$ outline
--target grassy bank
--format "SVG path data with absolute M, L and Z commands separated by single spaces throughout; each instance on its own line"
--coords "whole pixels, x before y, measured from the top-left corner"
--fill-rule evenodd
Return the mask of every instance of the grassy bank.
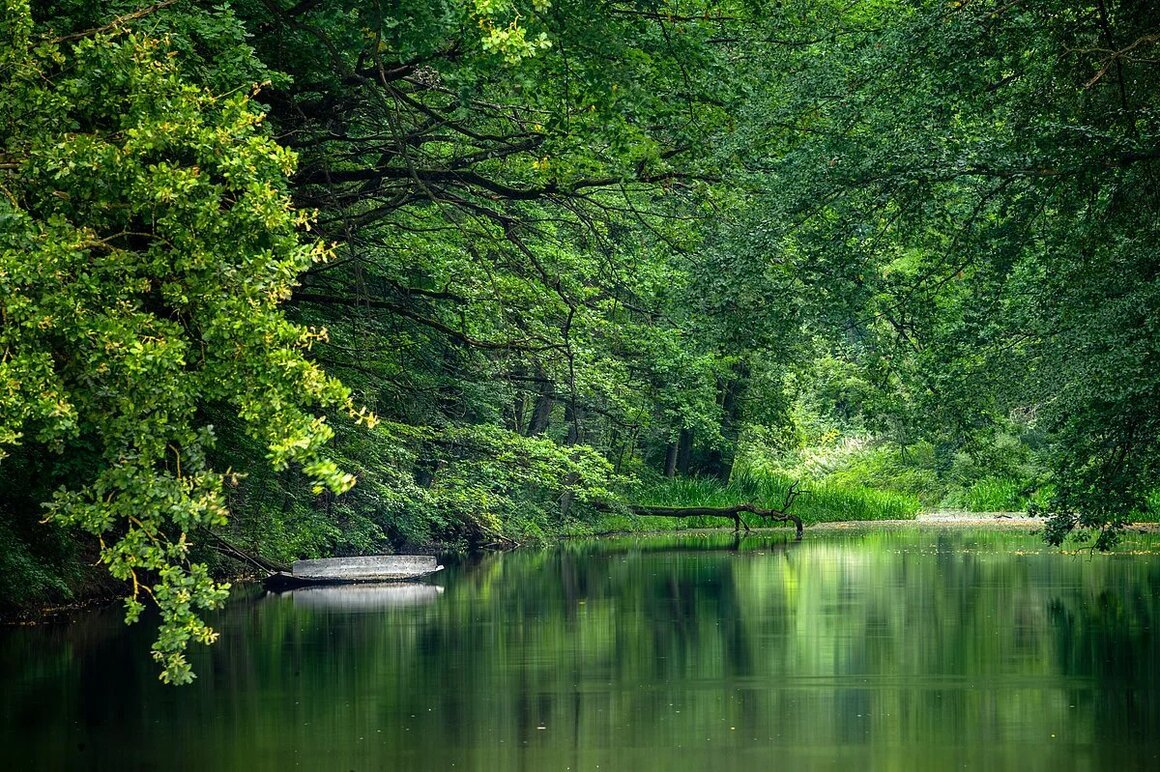
M 746 469 L 735 472 L 727 485 L 714 478 L 661 478 L 645 482 L 631 497 L 632 504 L 647 506 L 690 507 L 725 507 L 748 503 L 764 508 L 780 508 L 786 499 L 789 488 L 795 481 L 791 476 L 762 470 Z M 801 492 L 790 510 L 808 525 L 825 522 L 913 519 L 922 507 L 920 501 L 914 495 L 822 480 L 805 481 L 798 487 Z M 567 528 L 568 535 L 617 531 L 676 530 L 732 525 L 732 519 L 709 517 L 677 518 L 604 513 L 589 522 Z M 768 526 L 768 522 L 749 515 L 746 520 L 753 527 Z
M 970 512 L 1022 512 L 1031 504 L 1046 505 L 1052 497 L 1054 487 L 1043 482 L 1043 472 L 1018 444 L 1001 458 L 981 458 L 963 453 L 938 453 L 930 443 L 915 443 L 904 449 L 863 436 L 845 437 L 835 434 L 811 444 L 777 452 L 751 446 L 727 484 L 711 477 L 648 478 L 628 496 L 633 505 L 683 507 L 721 507 L 749 503 L 765 508 L 781 508 L 790 485 L 797 481 L 802 492 L 791 508 L 807 525 L 827 522 L 913 519 L 920 511 L 951 509 Z M 570 526 L 568 532 L 587 533 L 720 527 L 732 522 L 726 518 L 666 518 L 604 513 L 591 521 Z M 754 516 L 750 525 L 767 525 Z

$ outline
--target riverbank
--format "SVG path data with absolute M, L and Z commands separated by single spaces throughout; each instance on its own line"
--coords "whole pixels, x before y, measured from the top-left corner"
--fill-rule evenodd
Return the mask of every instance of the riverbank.
M 807 522 L 805 534 L 841 531 L 861 531 L 946 528 L 959 529 L 975 528 L 1000 531 L 1022 531 L 1033 534 L 1042 529 L 1047 520 L 1017 512 L 971 512 L 963 510 L 935 510 L 916 513 L 913 518 L 889 518 L 877 520 L 846 520 Z M 651 536 L 669 534 L 721 534 L 732 530 L 732 521 L 724 518 L 674 518 L 654 516 L 608 515 L 586 523 L 569 523 L 556 534 L 538 541 L 542 543 L 599 537 L 634 536 Z M 74 614 L 120 602 L 124 596 L 106 586 L 102 592 L 67 602 L 0 611 L 0 625 L 15 626 L 67 623 Z M 242 570 L 220 572 L 218 578 L 235 584 L 263 580 L 250 566 Z M 749 523 L 751 530 L 740 535 L 764 535 L 787 532 L 793 527 L 792 523 L 767 525 L 756 521 Z M 1123 529 L 1126 536 L 1160 534 L 1160 523 L 1131 523 Z M 418 551 L 430 553 L 446 553 L 450 551 L 446 546 L 432 544 Z M 1140 550 L 1129 541 L 1113 553 L 1135 554 Z M 1078 544 L 1073 543 L 1070 548 L 1060 548 L 1064 552 L 1074 551 Z
M 1033 534 L 1042 530 L 1046 523 L 1046 518 L 1029 516 L 1019 512 L 971 512 L 963 510 L 934 510 L 918 513 L 912 518 L 887 518 L 876 520 L 839 520 L 806 522 L 805 532 L 834 531 L 915 528 L 978 528 L 994 530 L 1018 530 Z M 722 518 L 669 518 L 645 516 L 620 516 L 603 520 L 594 528 L 573 527 L 562 533 L 561 538 L 585 538 L 597 536 L 648 535 L 671 533 L 706 533 L 719 532 L 732 529 L 732 521 Z M 1160 534 L 1160 524 L 1151 522 L 1134 522 L 1124 526 L 1124 534 Z M 769 525 L 751 521 L 749 534 L 757 534 L 786 531 L 792 528 L 792 523 Z M 1132 551 L 1119 547 L 1112 552 Z M 1081 542 L 1069 542 L 1074 548 Z

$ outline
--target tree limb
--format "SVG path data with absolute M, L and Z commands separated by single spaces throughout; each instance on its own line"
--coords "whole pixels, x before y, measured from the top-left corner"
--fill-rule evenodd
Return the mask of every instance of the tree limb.
M 178 0 L 162 0 L 162 1 L 130 13 L 117 17 L 103 26 L 55 38 L 51 41 L 57 44 L 76 40 L 109 31 L 123 24 L 137 20 L 174 4 Z

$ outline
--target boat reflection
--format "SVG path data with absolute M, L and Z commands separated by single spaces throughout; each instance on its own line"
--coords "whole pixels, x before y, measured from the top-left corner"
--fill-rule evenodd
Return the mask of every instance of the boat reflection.
M 295 607 L 350 612 L 371 612 L 389 609 L 427 605 L 434 602 L 444 591 L 444 587 L 427 584 L 385 583 L 361 583 L 359 584 L 325 585 L 302 587 L 280 593 L 269 593 L 281 597 L 291 596 Z

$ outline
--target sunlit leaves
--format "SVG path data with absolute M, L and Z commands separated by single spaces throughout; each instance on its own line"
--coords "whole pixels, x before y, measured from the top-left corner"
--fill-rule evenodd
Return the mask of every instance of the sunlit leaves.
M 67 482 L 47 504 L 50 519 L 85 530 L 101 539 L 101 563 L 133 588 L 126 617 L 136 619 L 145 595 L 155 600 L 163 618 L 154 650 L 165 681 L 184 684 L 193 676 L 183 653 L 190 642 L 211 643 L 217 635 L 202 622 L 201 612 L 221 606 L 228 588 L 189 559 L 190 535 L 227 522 L 224 484 L 235 477 L 213 469 L 206 457 L 216 438 L 202 411 L 207 403 L 231 408 L 279 469 L 298 464 L 320 489 L 343 492 L 354 482 L 322 454 L 331 431 L 313 411 L 332 407 L 370 423 L 374 416 L 355 410 L 347 389 L 304 358 L 304 349 L 320 335 L 287 322 L 278 309 L 303 270 L 328 255 L 324 246 L 302 241 L 303 214 L 291 208 L 284 183 L 296 160 L 263 132 L 261 115 L 243 94 L 220 97 L 188 81 L 163 41 L 127 34 L 84 36 L 72 44 L 24 46 L 4 59 L 0 95 L 6 107 L 0 173 L 5 227 L 0 238 L 0 443 L 11 448 L 29 441 L 74 460 L 86 473 Z M 27 8 L 16 5 L 14 30 L 27 32 Z

